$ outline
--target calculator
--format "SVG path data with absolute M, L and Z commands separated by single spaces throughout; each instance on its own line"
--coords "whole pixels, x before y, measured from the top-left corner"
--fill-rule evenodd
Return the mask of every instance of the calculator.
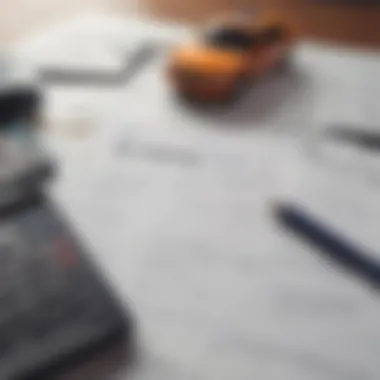
M 131 323 L 129 315 L 109 289 L 109 285 L 91 262 L 89 256 L 60 213 L 48 199 L 41 194 L 32 196 L 15 206 L 0 210 L 0 380 L 12 380 L 51 379 L 54 373 L 70 363 L 75 358 L 84 356 L 95 348 L 117 341 L 128 341 L 131 336 Z
M 125 344 L 131 342 L 131 317 L 111 290 L 109 284 L 92 262 L 89 255 L 59 210 L 45 194 L 45 183 L 54 177 L 55 167 L 53 160 L 39 145 L 34 136 L 27 128 L 14 126 L 7 131 L 2 130 L 0 134 L 0 354 L 0 380 L 37 380 L 50 379 L 64 367 L 100 348 L 119 342 Z

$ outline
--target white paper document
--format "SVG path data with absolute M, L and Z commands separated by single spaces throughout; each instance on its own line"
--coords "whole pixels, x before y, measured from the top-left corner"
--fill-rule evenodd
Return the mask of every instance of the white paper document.
M 377 214 L 378 192 L 355 175 L 364 169 L 341 171 L 333 162 L 314 154 L 307 138 L 313 130 L 330 123 L 349 121 L 367 125 L 380 122 L 380 115 L 373 102 L 358 99 L 370 88 L 370 97 L 380 93 L 379 57 L 305 45 L 295 54 L 293 70 L 284 76 L 277 74 L 265 81 L 256 83 L 251 92 L 235 109 L 206 113 L 185 109 L 175 101 L 163 74 L 165 61 L 160 57 L 126 87 L 114 92 L 98 93 L 92 98 L 81 95 L 95 109 L 92 118 L 96 127 L 87 139 L 71 141 L 53 135 L 46 137 L 61 161 L 61 172 L 54 189 L 54 196 L 65 208 L 79 231 L 87 240 L 111 280 L 135 313 L 139 327 L 141 359 L 130 376 L 121 375 L 122 379 L 147 380 L 378 380 L 380 376 L 380 301 L 377 292 L 332 264 L 323 260 L 309 247 L 282 229 L 274 220 L 271 205 L 280 199 L 298 201 L 325 221 L 375 251 L 380 248 L 380 242 L 376 235 L 380 219 Z M 110 23 L 101 23 L 106 31 L 113 30 Z
M 73 163 L 67 167 L 71 177 L 82 175 L 80 186 L 71 187 L 70 193 L 62 183 L 59 191 L 71 214 L 93 246 L 112 279 L 134 306 L 142 332 L 144 349 L 143 362 L 134 375 L 136 379 L 251 379 L 257 376 L 267 379 L 376 379 L 379 372 L 377 357 L 380 353 L 379 303 L 377 293 L 333 264 L 324 261 L 308 247 L 281 229 L 274 219 L 271 206 L 290 189 L 307 203 L 311 199 L 308 185 L 300 187 L 299 176 L 284 172 L 289 162 L 296 168 L 296 160 L 302 150 L 298 140 L 264 131 L 250 131 L 243 135 L 214 129 L 156 128 L 125 123 L 107 142 L 103 138 L 95 150 L 87 149 L 87 175 L 81 162 Z

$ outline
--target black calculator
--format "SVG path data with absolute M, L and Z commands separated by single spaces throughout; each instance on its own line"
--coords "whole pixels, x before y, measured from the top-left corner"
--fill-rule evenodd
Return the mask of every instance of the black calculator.
M 111 343 L 128 343 L 131 339 L 131 320 L 129 314 L 113 294 L 104 278 L 93 264 L 84 248 L 58 210 L 45 194 L 43 184 L 56 173 L 51 159 L 34 144 L 32 135 L 24 135 L 26 128 L 15 129 L 9 134 L 3 132 L 0 136 L 0 380 L 34 380 L 51 379 L 65 367 L 90 353 Z
M 48 199 L 40 194 L 35 194 L 18 203 L 0 210 L 0 380 L 51 379 L 55 372 L 70 364 L 70 361 L 110 342 L 131 340 L 131 322 L 125 309 L 111 293 L 106 282 L 91 262 L 88 255 L 58 211 Z

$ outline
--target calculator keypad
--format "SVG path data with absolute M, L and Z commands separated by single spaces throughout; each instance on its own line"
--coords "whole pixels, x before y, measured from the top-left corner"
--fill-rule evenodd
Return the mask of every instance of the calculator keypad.
M 12 379 L 1 363 L 2 358 L 10 357 L 15 358 L 32 347 L 37 351 L 41 347 L 56 341 L 53 337 L 64 336 L 66 332 L 77 330 L 79 334 L 74 334 L 78 340 L 88 341 L 92 337 L 80 335 L 112 330 L 112 326 L 119 328 L 123 320 L 123 314 L 107 290 L 67 229 L 55 215 L 47 204 L 19 216 L 0 222 L 0 379 Z M 46 354 L 46 362 L 49 356 L 49 350 Z

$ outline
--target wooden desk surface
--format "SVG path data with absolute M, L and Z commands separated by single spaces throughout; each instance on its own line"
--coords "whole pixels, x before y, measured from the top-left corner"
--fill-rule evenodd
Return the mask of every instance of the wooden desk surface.
M 132 11 L 137 11 L 164 19 L 193 21 L 197 21 L 205 19 L 216 12 L 227 9 L 254 9 L 258 7 L 267 8 L 280 8 L 291 17 L 296 20 L 302 34 L 309 37 L 371 46 L 380 46 L 380 6 L 370 5 L 342 5 L 343 1 L 333 4 L 333 1 L 303 0 L 188 0 L 182 1 L 172 0 L 36 0 L 32 2 L 28 0 L 3 0 L 0 15 L 0 43 L 4 45 L 44 25 L 86 10 L 103 10 L 107 12 L 128 13 Z

